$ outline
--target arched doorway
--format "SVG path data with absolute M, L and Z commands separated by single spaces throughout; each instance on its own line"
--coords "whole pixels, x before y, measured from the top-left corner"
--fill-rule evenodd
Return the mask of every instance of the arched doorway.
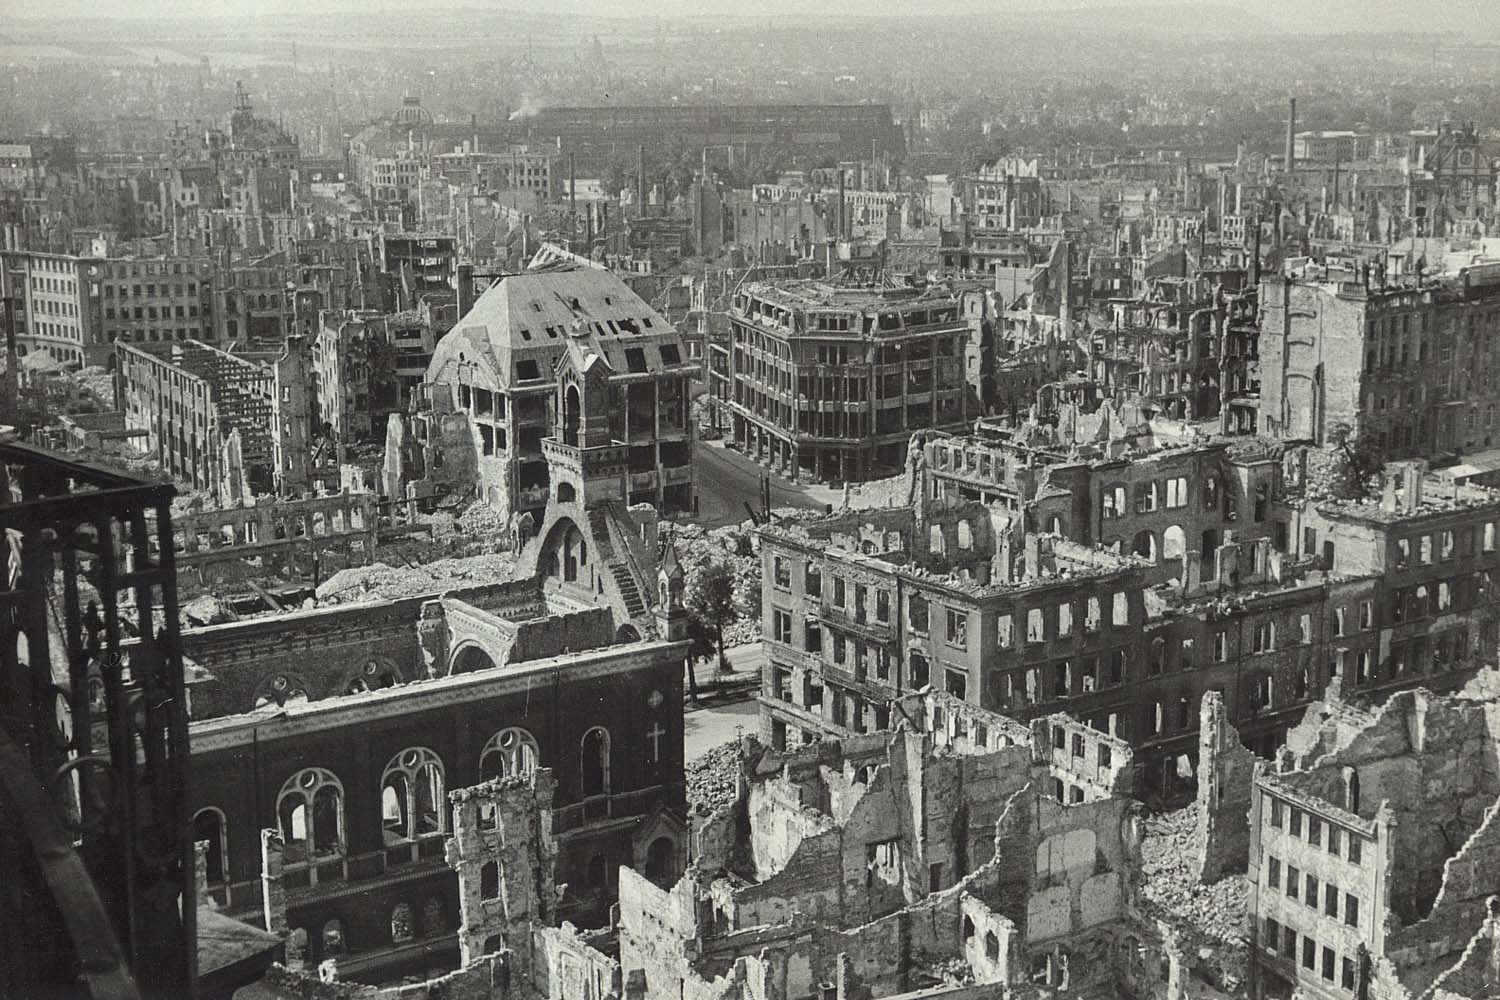
M 609 770 L 610 740 L 608 732 L 600 726 L 587 731 L 581 742 L 580 763 L 582 794 L 587 797 L 609 794 Z
M 579 446 L 579 432 L 581 420 L 581 408 L 578 387 L 574 385 L 569 385 L 564 392 L 563 439 L 566 444 L 575 447 Z

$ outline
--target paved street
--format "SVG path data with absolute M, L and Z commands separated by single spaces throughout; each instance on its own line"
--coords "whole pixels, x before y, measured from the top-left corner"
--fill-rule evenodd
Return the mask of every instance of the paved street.
M 701 757 L 710 750 L 740 735 L 755 733 L 758 727 L 758 704 L 752 697 L 726 704 L 687 710 L 684 719 L 684 748 L 686 761 L 691 762 Z
M 768 471 L 744 456 L 723 446 L 722 442 L 700 442 L 694 452 L 696 486 L 700 503 L 699 516 L 693 521 L 706 527 L 716 527 L 741 522 L 748 516 L 743 504 L 747 502 L 758 508 L 760 497 L 760 479 Z M 814 496 L 808 486 L 789 482 L 771 473 L 771 500 L 773 507 L 791 507 L 821 509 L 824 502 Z
M 751 733 L 757 730 L 757 704 L 754 699 L 764 658 L 763 647 L 758 643 L 726 649 L 726 657 L 732 666 L 732 673 L 722 676 L 738 689 L 732 700 L 721 701 L 712 692 L 712 685 L 716 679 L 712 660 L 697 667 L 701 698 L 698 708 L 687 702 L 684 724 L 686 760 L 691 761 L 701 756 L 709 750 L 743 733 Z

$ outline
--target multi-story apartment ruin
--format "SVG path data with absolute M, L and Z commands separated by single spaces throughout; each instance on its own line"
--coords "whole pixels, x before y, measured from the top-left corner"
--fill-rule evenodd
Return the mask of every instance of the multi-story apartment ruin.
M 213 492 L 222 504 L 237 504 L 261 493 L 301 488 L 307 484 L 307 379 L 300 343 L 296 339 L 271 363 L 249 360 L 196 340 L 156 344 L 117 343 L 116 405 L 123 412 L 126 429 L 147 431 L 145 439 L 132 439 L 131 449 L 159 462 L 164 472 L 196 489 Z
M 1500 404 L 1500 340 L 1500 264 L 1479 264 L 1437 279 L 1387 278 L 1365 266 L 1359 274 L 1327 270 L 1323 279 L 1268 276 L 1261 283 L 1259 352 L 1261 431 L 1279 439 L 1328 443 L 1344 428 L 1372 441 L 1390 457 L 1436 457 L 1478 453 L 1497 447 L 1496 411 Z
M 1206 693 L 1217 690 L 1245 741 L 1264 755 L 1273 752 L 1303 710 L 1335 677 L 1349 691 L 1376 698 L 1420 684 L 1437 691 L 1462 685 L 1500 636 L 1500 618 L 1489 577 L 1496 565 L 1495 531 L 1500 530 L 1500 493 L 1430 475 L 1421 464 L 1392 465 L 1375 499 L 1341 499 L 1302 467 L 1302 454 L 1219 443 L 1040 466 L 1031 450 L 1013 446 L 1007 453 L 941 440 L 928 445 L 929 468 L 917 467 L 911 488 L 915 509 L 857 511 L 763 527 L 763 633 L 769 656 L 761 693 L 764 737 L 775 745 L 881 725 L 893 696 L 927 686 L 1023 720 L 1060 709 L 1136 745 L 1139 794 L 1175 800 L 1192 788 L 1199 708 Z M 1010 508 L 961 500 L 964 493 L 1005 500 Z
M 1439 697 L 1422 690 L 1403 692 L 1373 710 L 1332 697 L 1289 736 L 1286 754 L 1254 777 L 1249 810 L 1251 997 L 1262 998 L 1296 995 L 1332 1000 L 1371 995 L 1394 998 L 1484 996 L 1493 993 L 1500 886 L 1500 782 L 1495 777 L 1500 738 L 1495 691 L 1466 690 L 1457 696 Z
M 664 512 L 692 510 L 692 429 L 688 411 L 690 378 L 698 372 L 675 329 L 612 273 L 596 268 L 558 266 L 506 276 L 495 283 L 436 346 L 423 395 L 404 418 L 393 418 L 387 439 L 386 493 L 404 496 L 409 482 L 420 492 L 471 491 L 505 515 L 541 514 L 553 483 L 543 442 L 552 436 L 576 442 L 588 400 L 590 428 L 616 451 L 613 472 L 622 501 L 651 503 Z M 566 363 L 576 381 L 564 387 L 558 376 Z
M 141 259 L 94 257 L 7 251 L 0 260 L 8 293 L 19 299 L 15 313 L 19 353 L 40 349 L 60 361 L 83 365 L 111 365 L 116 341 L 148 343 L 214 338 L 211 261 L 198 257 L 170 257 Z
M 926 428 L 957 428 L 966 418 L 965 352 L 970 332 L 957 300 L 945 290 L 843 285 L 805 280 L 745 285 L 736 295 L 730 314 L 731 332 L 728 343 L 711 345 L 710 382 L 712 401 L 737 448 L 793 478 L 858 481 L 897 471 L 906 460 L 906 445 L 913 431 Z

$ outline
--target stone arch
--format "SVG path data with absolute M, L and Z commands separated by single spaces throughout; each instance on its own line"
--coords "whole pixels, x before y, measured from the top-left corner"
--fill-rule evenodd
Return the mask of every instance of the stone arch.
M 615 635 L 615 643 L 622 644 L 641 642 L 641 637 L 639 631 L 633 624 L 626 623 L 619 626 Z
M 581 402 L 579 390 L 577 384 L 568 384 L 563 393 L 563 406 L 562 437 L 565 444 L 575 447 L 579 447 L 579 440 L 581 421 Z
M 560 480 L 556 485 L 556 498 L 559 503 L 572 503 L 577 501 L 577 493 L 576 489 L 572 483 L 565 480 Z
M 583 536 L 573 518 L 568 516 L 559 516 L 552 524 L 543 538 L 538 552 L 537 567 L 544 577 L 543 583 L 552 582 L 577 582 L 580 547 L 583 543 Z
M 580 743 L 580 774 L 582 795 L 586 797 L 610 794 L 610 758 L 611 742 L 609 733 L 605 728 L 596 726 L 585 733 Z
M 362 693 L 392 687 L 405 681 L 402 671 L 391 661 L 382 657 L 376 657 L 368 660 L 361 666 L 349 672 L 341 688 L 341 693 Z
M 251 701 L 251 708 L 259 708 L 271 704 L 283 707 L 289 704 L 299 704 L 312 700 L 312 686 L 301 676 L 292 672 L 279 672 L 262 678 L 254 690 Z
M 452 656 L 450 674 L 469 673 L 491 668 L 498 665 L 490 652 L 477 642 L 471 640 L 460 644 Z
M 205 857 L 206 877 L 210 884 L 228 881 L 228 845 L 227 822 L 222 811 L 215 807 L 204 807 L 193 816 L 193 832 L 195 842 L 207 842 L 207 849 Z

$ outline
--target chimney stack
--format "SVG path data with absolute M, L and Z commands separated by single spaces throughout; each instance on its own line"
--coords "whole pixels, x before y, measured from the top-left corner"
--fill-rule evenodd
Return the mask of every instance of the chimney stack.
M 1295 165 L 1294 143 L 1296 124 L 1296 100 L 1293 96 L 1289 101 L 1289 114 L 1286 137 L 1284 162 L 1286 171 L 1290 173 Z
M 838 235 L 838 240 L 848 240 L 846 221 L 846 205 L 845 176 L 842 164 L 838 169 L 838 213 L 837 217 Z
M 638 146 L 637 209 L 637 217 L 644 217 L 645 213 L 647 187 L 646 178 L 644 144 Z

